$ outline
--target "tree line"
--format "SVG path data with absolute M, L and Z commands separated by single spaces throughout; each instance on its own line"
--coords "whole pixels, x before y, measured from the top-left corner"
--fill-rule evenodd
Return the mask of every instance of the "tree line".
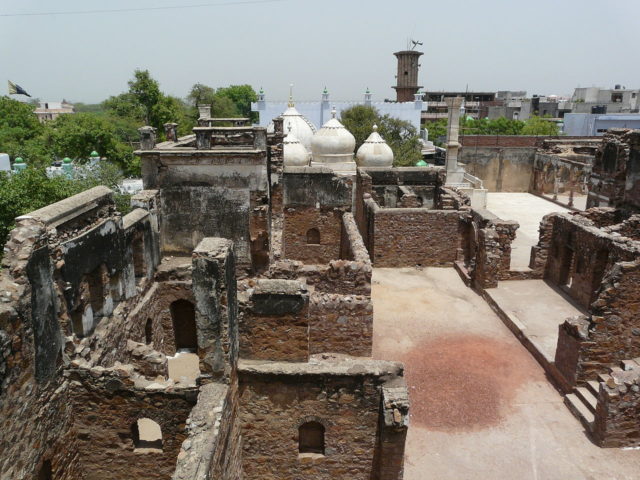
M 237 85 L 215 88 L 199 83 L 192 87 L 184 100 L 162 92 L 159 84 L 147 70 L 136 70 L 128 84 L 128 90 L 97 104 L 76 103 L 74 114 L 64 114 L 49 122 L 41 124 L 34 112 L 35 102 L 27 103 L 0 96 L 0 152 L 9 154 L 12 160 L 22 157 L 28 168 L 16 174 L 0 173 L 0 244 L 3 245 L 16 217 L 63 199 L 97 185 L 106 185 L 114 190 L 116 202 L 120 211 L 125 214 L 129 208 L 129 196 L 118 191 L 118 186 L 125 176 L 140 176 L 140 162 L 133 152 L 138 147 L 139 137 L 138 128 L 145 124 L 157 127 L 160 140 L 164 138 L 163 123 L 174 122 L 179 123 L 179 134 L 188 134 L 197 123 L 198 115 L 197 104 L 211 104 L 213 113 L 220 117 L 251 117 L 251 102 L 257 100 L 257 95 L 250 85 Z M 66 157 L 72 158 L 78 167 L 72 178 L 65 176 L 48 177 L 45 170 L 52 162 Z M 94 150 L 103 158 L 97 165 L 88 166 L 88 160 Z

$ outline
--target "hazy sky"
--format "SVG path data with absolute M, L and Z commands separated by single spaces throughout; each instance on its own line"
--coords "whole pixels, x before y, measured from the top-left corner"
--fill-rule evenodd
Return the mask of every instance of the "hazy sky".
M 570 94 L 576 86 L 612 87 L 615 83 L 640 88 L 640 63 L 637 58 L 640 0 L 618 0 L 614 6 L 601 0 L 394 0 L 285 0 L 251 4 L 229 0 L 56 0 L 0 0 L 0 94 L 5 94 L 7 78 L 24 87 L 32 96 L 52 101 L 64 98 L 72 101 L 97 102 L 125 90 L 135 68 L 149 69 L 166 93 L 184 97 L 192 84 L 199 82 L 216 87 L 248 82 L 257 90 L 263 86 L 269 100 L 285 99 L 291 82 L 297 100 L 317 100 L 325 84 L 334 100 L 359 99 L 368 86 L 377 100 L 394 97 L 396 60 L 392 52 L 405 49 L 408 36 L 423 41 L 420 80 L 427 90 L 485 90 L 527 90 L 529 94 Z M 7 14 L 190 5 L 206 3 L 227 4 L 210 7 L 78 15 L 2 16 Z

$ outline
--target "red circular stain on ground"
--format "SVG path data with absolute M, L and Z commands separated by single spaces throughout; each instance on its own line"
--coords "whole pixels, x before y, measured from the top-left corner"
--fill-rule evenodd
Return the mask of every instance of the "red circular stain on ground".
M 526 381 L 540 378 L 540 370 L 528 353 L 519 345 L 480 336 L 465 335 L 453 337 L 442 337 L 420 344 L 403 356 L 406 370 L 405 374 L 409 388 L 411 421 L 421 426 L 436 430 L 452 431 L 477 429 L 498 424 L 507 412 L 518 388 Z

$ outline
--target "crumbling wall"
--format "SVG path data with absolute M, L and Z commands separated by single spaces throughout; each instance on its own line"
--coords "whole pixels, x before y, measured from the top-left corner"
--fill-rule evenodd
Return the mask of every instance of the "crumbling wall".
M 462 241 L 464 233 L 460 220 L 465 214 L 459 211 L 432 210 L 422 209 L 387 209 L 378 207 L 372 199 L 366 199 L 368 216 L 373 217 L 369 223 L 373 228 L 373 236 L 369 238 L 368 249 L 375 267 L 397 267 L 421 265 L 426 266 L 452 266 L 458 256 L 459 251 L 462 247 Z
M 240 347 L 240 357 L 248 359 L 255 359 L 289 361 L 307 361 L 309 357 L 309 295 L 304 285 L 297 281 L 289 280 L 281 280 L 261 279 L 250 294 L 247 302 L 241 308 L 241 319 L 239 323 Z
M 235 260 L 232 241 L 220 238 L 204 238 L 193 251 L 193 291 L 196 304 L 196 321 L 200 370 L 203 374 L 216 378 L 229 378 L 237 360 L 239 347 L 237 320 L 238 314 Z
M 640 366 L 637 359 L 621 361 L 619 366 L 612 367 L 608 373 L 600 376 L 600 384 L 593 428 L 593 436 L 597 444 L 602 447 L 632 447 L 636 448 L 640 446 L 640 428 L 638 421 L 640 414 Z
M 186 423 L 188 436 L 182 445 L 172 480 L 239 480 L 243 478 L 242 469 L 242 448 L 238 410 L 239 404 L 237 380 L 230 385 L 215 383 L 204 385 L 200 388 L 197 405 L 192 410 Z
M 84 478 L 115 480 L 126 478 L 171 479 L 180 447 L 186 436 L 185 422 L 195 402 L 197 391 L 192 389 L 165 391 L 166 386 L 159 383 L 146 382 L 146 386 L 136 386 L 125 369 L 104 369 L 95 367 L 89 370 L 81 368 L 73 369 L 66 372 L 70 388 L 69 397 L 73 404 L 74 427 L 81 466 Z M 157 423 L 161 428 L 162 438 L 161 448 L 146 448 L 137 446 L 133 426 L 140 418 L 147 418 Z
M 239 364 L 242 428 L 243 442 L 243 468 L 246 479 L 276 478 L 281 479 L 330 479 L 345 477 L 370 480 L 376 474 L 374 460 L 377 444 L 381 398 L 381 389 L 383 381 L 403 375 L 400 365 L 389 362 L 359 359 L 328 359 L 311 363 L 264 362 L 241 360 Z M 299 453 L 299 427 L 307 422 L 317 422 L 324 427 L 324 453 Z
M 145 188 L 154 188 L 160 190 L 162 252 L 188 255 L 204 237 L 225 237 L 233 240 L 238 266 L 244 268 L 254 268 L 253 261 L 257 262 L 255 267 L 259 269 L 264 267 L 264 248 L 268 246 L 268 232 L 265 228 L 265 220 L 268 216 L 268 183 L 266 150 L 236 149 L 207 150 L 160 148 L 144 153 L 142 160 L 142 171 Z
M 18 218 L 6 248 L 0 280 L 1 290 L 6 297 L 0 305 L 0 416 L 4 431 L 13 433 L 1 437 L 0 476 L 10 478 L 35 478 L 50 467 L 54 479 L 85 478 L 82 463 L 83 451 L 75 424 L 76 414 L 70 389 L 75 385 L 61 374 L 72 357 L 85 353 L 79 337 L 89 335 L 103 318 L 109 318 L 118 308 L 123 309 L 136 295 L 136 285 L 131 232 L 136 232 L 147 272 L 146 277 L 152 276 L 157 258 L 154 252 L 152 227 L 145 212 L 137 209 L 122 220 L 116 211 L 111 191 L 105 187 L 97 187 Z M 82 312 L 82 324 L 74 320 L 74 310 Z M 140 282 L 144 286 L 146 279 L 142 275 Z
M 334 259 L 340 258 L 341 248 L 342 214 L 351 209 L 352 197 L 352 188 L 351 181 L 345 178 L 336 176 L 330 169 L 313 167 L 286 167 L 284 173 L 283 181 L 284 195 L 284 216 L 282 236 L 283 258 L 298 260 L 308 264 L 325 264 Z
M 587 208 L 602 206 L 636 210 L 640 204 L 637 197 L 637 173 L 640 167 L 640 132 L 626 129 L 611 129 L 603 135 L 602 143 L 596 152 L 590 179 L 589 192 L 587 200 Z
M 315 354 L 329 352 L 346 354 L 367 357 L 371 356 L 373 333 L 373 305 L 369 295 L 349 295 L 315 292 L 311 296 L 311 301 L 309 309 L 309 354 Z

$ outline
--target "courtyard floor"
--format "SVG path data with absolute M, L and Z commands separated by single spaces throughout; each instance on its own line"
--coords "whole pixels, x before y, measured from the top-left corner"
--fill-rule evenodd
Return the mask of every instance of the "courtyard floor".
M 515 269 L 527 268 L 530 260 L 531 247 L 538 243 L 540 222 L 545 215 L 554 212 L 569 212 L 570 210 L 537 196 L 527 193 L 497 192 L 489 192 L 487 196 L 487 210 L 504 220 L 515 220 L 521 225 L 516 233 L 516 237 L 512 244 L 511 267 Z
M 405 480 L 451 479 L 494 480 L 583 480 L 628 480 L 640 478 L 640 450 L 600 449 L 590 442 L 581 425 L 563 403 L 562 397 L 547 380 L 541 367 L 500 320 L 481 297 L 465 286 L 453 268 L 405 269 L 375 269 L 373 278 L 374 324 L 374 358 L 404 361 L 411 403 L 411 420 L 406 447 Z

